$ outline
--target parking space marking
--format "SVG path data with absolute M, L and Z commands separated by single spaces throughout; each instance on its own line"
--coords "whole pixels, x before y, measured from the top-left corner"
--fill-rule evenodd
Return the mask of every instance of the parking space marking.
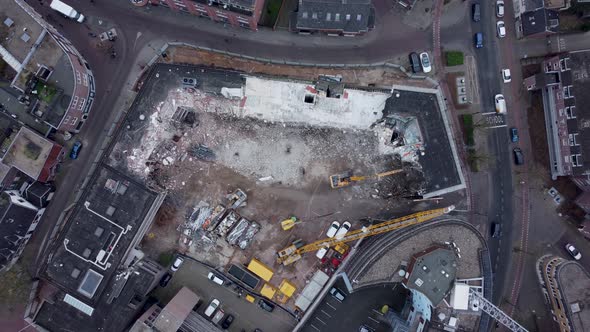
M 327 324 L 316 316 L 315 319 L 316 319 L 324 325 L 325 325 Z
M 326 304 L 327 305 L 334 310 L 335 310 L 337 309 L 328 302 L 325 302 Z
M 379 323 L 379 321 L 369 316 L 368 317 L 369 319 L 377 323 Z
M 321 332 L 321 330 L 312 324 L 309 325 L 314 328 L 316 330 Z
M 332 317 L 332 316 L 328 314 L 328 313 L 323 310 L 320 310 L 320 311 L 330 318 Z

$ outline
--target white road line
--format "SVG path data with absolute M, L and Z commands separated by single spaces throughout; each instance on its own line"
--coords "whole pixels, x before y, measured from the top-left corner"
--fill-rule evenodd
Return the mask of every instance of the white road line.
M 326 325 L 326 323 L 324 322 L 316 316 L 315 318 L 319 321 L 324 325 Z
M 497 112 L 487 112 L 485 113 L 480 113 L 483 115 L 497 114 Z
M 497 128 L 507 127 L 507 125 L 500 125 L 498 126 L 485 127 L 488 129 L 492 129 Z
M 321 332 L 321 330 L 312 324 L 309 325 L 314 328 L 316 330 Z
M 379 323 L 379 321 L 369 316 L 368 317 L 369 319 L 377 323 Z
M 330 315 L 326 312 L 324 310 L 320 310 L 320 311 L 330 318 L 331 318 L 331 315 Z
M 336 308 L 332 306 L 332 305 L 327 302 L 325 302 L 326 304 L 334 310 L 336 310 Z

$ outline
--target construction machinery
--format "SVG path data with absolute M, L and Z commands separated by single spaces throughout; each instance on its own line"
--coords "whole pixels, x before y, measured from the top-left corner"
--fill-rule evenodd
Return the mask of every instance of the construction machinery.
M 300 240 L 296 240 L 289 246 L 277 252 L 277 260 L 280 264 L 289 265 L 299 260 L 304 253 L 318 250 L 321 248 L 327 248 L 348 242 L 354 241 L 362 238 L 384 233 L 421 223 L 446 214 L 456 208 L 452 205 L 447 207 L 419 212 L 401 217 L 389 220 L 379 224 L 373 225 L 349 232 L 343 237 L 339 239 L 334 237 L 322 239 L 306 245 Z
M 340 188 L 348 186 L 354 182 L 358 182 L 372 179 L 379 180 L 384 177 L 392 175 L 399 173 L 403 171 L 403 169 L 395 169 L 397 170 L 392 170 L 385 172 L 372 175 L 364 176 L 354 176 L 351 170 L 341 174 L 331 175 L 329 181 L 330 179 L 330 184 L 332 188 Z
M 281 220 L 281 225 L 282 229 L 286 231 L 291 229 L 297 224 L 301 223 L 302 221 L 294 216 L 293 216 L 289 218 L 282 221 Z

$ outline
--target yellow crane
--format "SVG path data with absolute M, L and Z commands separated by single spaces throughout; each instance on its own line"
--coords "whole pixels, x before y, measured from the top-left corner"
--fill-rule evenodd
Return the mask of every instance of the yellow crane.
M 300 240 L 296 240 L 289 246 L 277 252 L 277 260 L 280 264 L 289 265 L 300 259 L 304 253 L 318 250 L 321 248 L 328 248 L 340 244 L 357 240 L 362 238 L 384 233 L 421 223 L 446 214 L 455 208 L 452 204 L 451 206 L 419 212 L 390 220 L 382 223 L 365 227 L 361 229 L 348 232 L 345 236 L 339 239 L 334 237 L 322 239 L 306 245 Z
M 397 169 L 395 170 L 391 170 L 389 171 L 366 176 L 354 176 L 351 171 L 340 174 L 331 175 L 329 179 L 330 180 L 330 184 L 332 188 L 341 188 L 349 185 L 355 182 L 363 181 L 369 179 L 374 179 L 379 180 L 384 177 L 399 173 L 403 171 L 403 169 Z

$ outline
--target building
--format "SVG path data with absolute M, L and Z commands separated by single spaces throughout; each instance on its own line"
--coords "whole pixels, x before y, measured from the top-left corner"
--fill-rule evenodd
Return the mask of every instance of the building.
M 525 87 L 530 91 L 541 91 L 545 116 L 547 137 L 549 149 L 550 169 L 553 180 L 562 175 L 569 177 L 584 191 L 590 191 L 590 107 L 586 100 L 587 92 L 590 87 L 590 80 L 586 72 L 590 66 L 590 51 L 577 51 L 546 58 L 542 64 L 539 73 L 524 80 Z
M 59 163 L 63 160 L 65 153 L 64 148 L 60 145 L 49 140 L 37 134 L 31 130 L 25 127 L 21 127 L 9 146 L 7 151 L 1 159 L 2 163 L 9 167 L 14 167 L 36 181 L 44 183 L 50 181 L 54 178 Z
M 17 261 L 37 226 L 45 210 L 44 208 L 38 205 L 37 206 L 28 201 L 17 190 L 9 190 L 0 193 L 0 272 L 6 271 Z
M 590 309 L 585 305 L 590 300 L 590 296 L 586 290 L 590 287 L 590 274 L 579 263 L 561 258 L 556 256 L 547 255 L 540 258 L 537 262 L 537 272 L 542 289 L 554 319 L 560 332 L 578 332 L 585 331 L 590 322 Z
M 165 272 L 163 267 L 151 260 L 147 259 L 137 246 L 149 227 L 165 196 L 149 189 L 118 171 L 104 165 L 99 165 L 50 249 L 46 264 L 42 267 L 40 275 L 41 280 L 27 314 L 27 320 L 39 329 L 54 331 L 66 329 L 73 331 L 122 331 L 128 329 L 140 313 L 147 299 L 147 295 L 157 284 Z
M 23 0 L 0 0 L 0 5 L 3 9 L 4 19 L 2 26 L 9 38 L 3 38 L 0 44 L 0 56 L 17 73 L 10 85 L 22 93 L 18 101 L 26 105 L 27 112 L 38 120 L 44 122 L 52 128 L 64 132 L 78 132 L 89 114 L 95 95 L 94 77 L 87 62 L 69 41 L 50 25 Z
M 559 22 L 558 14 L 557 10 L 561 10 L 569 8 L 569 0 L 520 0 L 514 2 L 515 15 L 516 19 L 516 32 L 518 38 L 531 37 L 543 37 L 558 32 Z
M 207 17 L 213 21 L 231 25 L 237 28 L 247 28 L 257 32 L 258 22 L 261 16 L 262 10 L 266 0 L 150 0 L 139 3 L 142 5 L 152 4 L 167 7 L 175 11 L 183 11 L 199 17 Z
M 371 0 L 299 0 L 299 4 L 296 17 L 295 30 L 300 33 L 309 33 L 320 32 L 332 35 L 340 35 L 351 36 L 363 34 L 371 30 L 374 26 L 375 15 Z

